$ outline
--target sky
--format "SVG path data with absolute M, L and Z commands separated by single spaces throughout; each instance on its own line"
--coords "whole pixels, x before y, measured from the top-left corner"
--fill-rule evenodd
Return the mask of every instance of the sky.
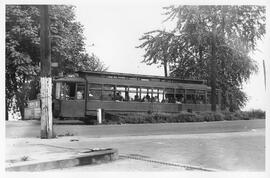
M 156 65 L 149 66 L 142 62 L 143 58 L 144 50 L 136 47 L 143 42 L 139 40 L 145 32 L 147 32 L 158 29 L 170 29 L 174 26 L 169 22 L 164 22 L 165 17 L 163 8 L 174 3 L 166 1 L 153 3 L 152 1 L 138 2 L 134 1 L 130 2 L 120 1 L 112 1 L 106 2 L 92 1 L 87 3 L 75 3 L 77 20 L 84 26 L 84 34 L 86 38 L 86 48 L 88 53 L 93 53 L 99 57 L 108 67 L 108 71 L 113 72 L 118 72 L 140 74 L 158 75 L 162 76 L 164 75 L 163 68 Z M 263 75 L 262 61 L 267 59 L 266 52 L 267 51 L 266 42 L 262 41 L 258 43 L 258 51 L 251 55 L 258 64 L 259 70 L 257 74 L 252 76 L 248 82 L 243 85 L 243 90 L 247 93 L 249 100 L 244 110 L 255 109 L 265 109 L 265 94 Z
M 91 53 L 92 52 L 98 56 L 109 67 L 109 71 L 116 72 L 126 72 L 138 74 L 142 74 L 163 75 L 163 69 L 156 66 L 148 66 L 142 63 L 144 51 L 135 47 L 142 43 L 139 39 L 144 33 L 153 30 L 158 29 L 163 26 L 161 22 L 165 19 L 161 16 L 162 11 L 162 7 L 160 4 L 146 3 L 122 3 L 100 3 L 76 4 L 77 8 L 76 12 L 77 18 L 85 27 L 85 36 L 87 40 L 87 51 Z

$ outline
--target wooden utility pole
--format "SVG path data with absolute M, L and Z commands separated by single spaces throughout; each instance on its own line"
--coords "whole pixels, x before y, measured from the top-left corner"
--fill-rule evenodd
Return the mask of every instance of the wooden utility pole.
M 51 51 L 50 32 L 49 28 L 50 24 L 49 19 L 48 5 L 41 5 L 40 8 L 40 37 L 41 59 L 41 74 L 40 79 L 41 87 L 40 91 L 41 97 L 41 138 L 46 138 L 44 139 L 53 138 L 53 128 L 52 107 L 52 87 L 51 66 Z

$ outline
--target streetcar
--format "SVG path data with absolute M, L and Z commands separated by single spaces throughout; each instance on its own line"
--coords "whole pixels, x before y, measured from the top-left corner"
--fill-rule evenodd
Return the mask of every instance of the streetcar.
M 70 76 L 58 78 L 54 80 L 53 89 L 53 113 L 54 117 L 65 118 L 81 118 L 86 119 L 90 116 L 96 115 L 97 109 L 101 109 L 107 112 L 156 112 L 177 113 L 183 111 L 211 111 L 211 106 L 210 102 L 211 94 L 211 88 L 202 80 L 185 80 L 167 77 L 147 75 L 129 74 L 125 73 L 105 72 L 78 71 L 76 76 Z M 219 109 L 220 100 L 219 91 L 216 95 L 218 99 L 217 109 Z

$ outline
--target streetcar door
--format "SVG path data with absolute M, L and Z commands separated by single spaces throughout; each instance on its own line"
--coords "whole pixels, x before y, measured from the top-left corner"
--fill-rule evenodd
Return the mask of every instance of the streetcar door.
M 54 109 L 57 114 L 57 110 L 58 112 L 57 116 L 64 118 L 80 118 L 85 116 L 85 99 L 86 95 L 85 90 L 85 82 L 76 82 L 72 81 L 72 82 L 68 81 L 64 82 L 63 81 L 61 82 L 57 82 L 56 85 L 55 93 L 56 101 L 54 104 Z

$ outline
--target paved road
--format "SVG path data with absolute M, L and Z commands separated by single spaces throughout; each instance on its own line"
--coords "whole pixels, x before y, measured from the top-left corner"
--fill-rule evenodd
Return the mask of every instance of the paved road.
M 265 171 L 265 120 L 250 120 L 248 121 L 222 121 L 216 122 L 182 123 L 150 124 L 118 125 L 99 125 L 93 126 L 69 124 L 62 122 L 54 125 L 54 129 L 57 135 L 62 135 L 67 133 L 75 135 L 71 137 L 61 137 L 58 139 L 50 139 L 51 146 L 63 146 L 73 148 L 105 148 L 112 147 L 118 149 L 119 153 L 121 159 L 111 163 L 99 165 L 79 167 L 64 169 L 64 171 L 179 171 L 186 170 L 179 166 L 171 166 L 174 164 L 183 165 L 228 171 Z M 38 121 L 21 121 L 19 122 L 6 122 L 6 137 L 10 139 L 19 138 L 25 141 L 25 137 L 32 139 L 39 136 L 40 124 Z M 130 157 L 134 157 L 139 159 L 130 159 Z M 75 138 L 76 141 L 70 141 Z M 67 140 L 62 143 L 61 140 Z
M 212 133 L 241 132 L 248 131 L 254 129 L 258 129 L 265 128 L 265 120 L 240 120 L 238 121 L 228 121 L 208 122 L 186 123 L 173 123 L 151 124 L 136 124 L 114 125 L 90 125 L 74 124 L 74 122 L 61 122 L 57 121 L 57 124 L 54 125 L 54 130 L 57 135 L 73 135 L 77 136 L 100 137 L 129 136 L 150 135 L 168 135 L 189 134 Z M 6 123 L 6 138 L 11 138 L 39 137 L 40 133 L 40 121 L 20 121 L 16 122 L 10 121 Z
M 186 170 L 184 166 L 188 166 L 190 171 L 200 170 L 196 168 L 203 168 L 207 170 L 228 171 L 265 171 L 265 144 L 264 129 L 260 129 L 247 132 L 220 133 L 200 134 L 174 135 L 129 136 L 119 137 L 90 138 L 77 137 L 78 142 L 68 142 L 65 146 L 70 148 L 74 148 L 78 147 L 83 148 L 95 147 L 100 148 L 105 148 L 112 147 L 118 149 L 119 153 L 121 159 L 111 163 L 91 166 L 75 167 L 62 170 L 67 171 L 181 171 Z M 56 142 L 51 146 L 60 145 L 62 144 Z

